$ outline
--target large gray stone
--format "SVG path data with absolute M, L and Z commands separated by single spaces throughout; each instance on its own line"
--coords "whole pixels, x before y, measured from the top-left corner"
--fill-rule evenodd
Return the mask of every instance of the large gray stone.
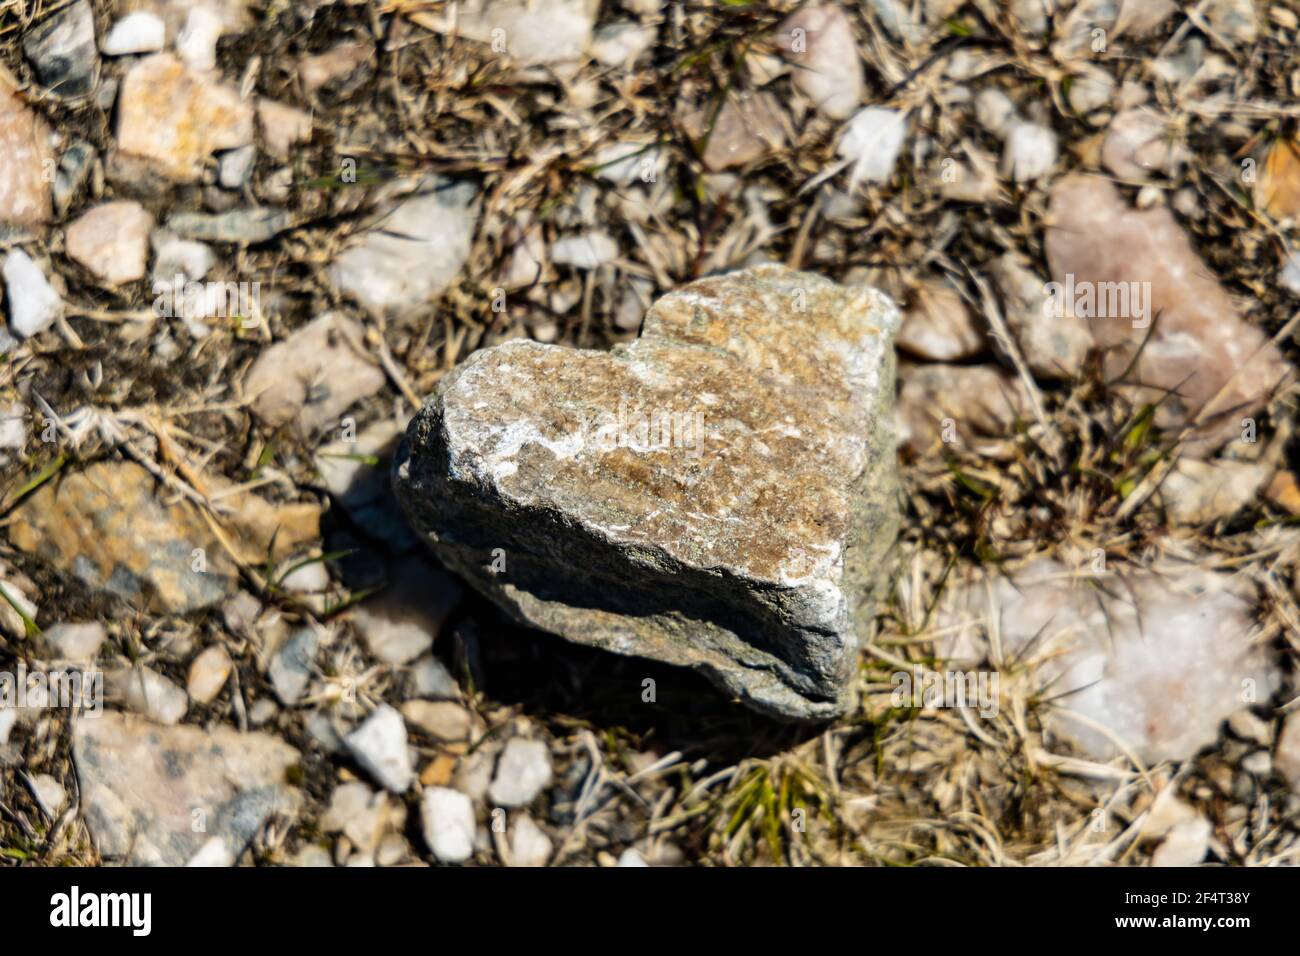
M 397 494 L 412 521 L 443 562 L 522 622 L 594 647 L 695 668 L 755 709 L 790 719 L 826 719 L 850 704 L 857 653 L 873 627 L 875 596 L 897 523 L 894 437 L 891 426 L 897 308 L 873 288 L 844 288 L 817 276 L 766 266 L 693 283 L 653 305 L 637 342 L 603 353 L 515 340 L 477 353 L 448 375 L 412 424 L 394 465 Z

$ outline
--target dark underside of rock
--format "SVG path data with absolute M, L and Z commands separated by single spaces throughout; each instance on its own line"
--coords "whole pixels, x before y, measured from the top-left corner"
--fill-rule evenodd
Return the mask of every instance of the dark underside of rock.
M 697 281 L 655 303 L 636 342 L 604 353 L 515 341 L 475 353 L 448 376 L 412 423 L 395 463 L 395 489 L 413 524 L 441 560 L 518 620 L 581 644 L 694 668 L 749 706 L 782 719 L 821 720 L 843 713 L 852 702 L 858 652 L 872 632 L 876 603 L 898 522 L 892 409 L 897 311 L 887 297 L 872 289 L 842 287 L 813 275 L 773 266 Z

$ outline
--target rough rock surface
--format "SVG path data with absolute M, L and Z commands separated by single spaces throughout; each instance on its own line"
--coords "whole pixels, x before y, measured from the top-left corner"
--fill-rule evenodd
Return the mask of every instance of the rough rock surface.
M 96 847 L 103 856 L 135 865 L 183 866 L 202 850 L 206 859 L 212 859 L 214 842 L 224 862 L 232 863 L 272 813 L 294 812 L 301 796 L 285 784 L 286 771 L 298 761 L 298 752 L 278 739 L 259 733 L 242 734 L 222 725 L 209 730 L 190 726 L 162 727 L 141 719 L 107 712 L 98 718 L 78 720 L 74 726 L 74 746 L 81 801 Z
M 1075 312 L 1090 288 L 1098 309 L 1117 314 L 1097 314 L 1088 321 L 1097 346 L 1107 350 L 1106 371 L 1109 378 L 1127 373 L 1125 388 L 1139 401 L 1159 402 L 1174 391 L 1157 409 L 1157 425 L 1176 428 L 1200 419 L 1201 425 L 1184 448 L 1187 453 L 1203 455 L 1241 431 L 1240 419 L 1257 413 L 1287 372 L 1283 359 L 1262 330 L 1243 321 L 1231 298 L 1193 249 L 1186 233 L 1167 208 L 1131 209 L 1113 184 L 1099 176 L 1071 175 L 1053 187 L 1045 245 L 1053 280 L 1076 293 Z M 1133 305 L 1133 294 L 1141 295 L 1142 315 Z M 1128 293 L 1129 307 L 1123 308 L 1123 298 L 1111 291 Z
M 845 288 L 813 275 L 767 266 L 693 283 L 654 304 L 638 341 L 603 354 L 516 340 L 475 354 L 448 376 L 412 424 L 395 462 L 395 485 L 406 512 L 446 564 L 523 622 L 597 648 L 693 667 L 752 707 L 787 718 L 825 719 L 846 708 L 857 651 L 871 630 L 877 582 L 896 529 L 894 441 L 891 424 L 894 371 L 892 339 L 901 318 L 889 298 L 872 288 Z
M 78 577 L 92 588 L 107 590 L 137 605 L 166 613 L 183 613 L 214 604 L 235 590 L 237 570 L 198 511 L 185 501 L 164 501 L 151 474 L 135 463 L 104 461 L 46 483 L 15 510 L 9 531 L 13 544 Z M 254 495 L 244 494 L 239 518 L 230 523 L 243 560 L 264 560 L 271 536 L 281 557 L 297 543 L 319 534 L 319 512 L 312 506 L 274 506 Z
M 92 587 L 105 589 L 126 599 L 157 610 L 183 612 L 215 603 L 235 589 L 235 568 L 215 545 L 200 516 L 184 503 L 164 505 L 155 498 L 154 478 L 139 465 L 103 462 L 44 486 L 18 509 L 10 535 L 16 545 L 75 575 Z M 194 550 L 205 548 L 205 565 L 196 565 Z

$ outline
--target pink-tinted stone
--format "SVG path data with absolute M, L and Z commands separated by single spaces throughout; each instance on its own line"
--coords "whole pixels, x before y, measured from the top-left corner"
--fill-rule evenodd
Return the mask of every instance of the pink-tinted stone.
M 861 100 L 864 86 L 862 64 L 849 20 L 840 7 L 831 5 L 817 6 L 803 7 L 783 22 L 776 39 L 793 65 L 792 77 L 795 86 L 815 104 L 820 111 L 835 119 L 846 119 L 853 114 Z
M 1044 306 L 1048 300 L 1047 283 L 1024 264 L 1015 253 L 1006 253 L 989 265 L 989 270 L 1001 296 L 1007 326 L 1019 347 L 1026 364 L 1038 379 L 1071 379 L 1080 372 L 1092 346 L 1092 336 L 1087 323 L 1069 310 L 1060 315 L 1046 313 Z
M 75 721 L 72 733 L 81 808 L 97 849 L 105 858 L 118 859 L 127 864 L 182 866 L 203 852 L 203 859 L 233 863 L 267 818 L 277 813 L 293 816 L 301 802 L 301 793 L 287 784 L 289 769 L 300 759 L 297 751 L 274 736 L 241 732 L 229 727 L 162 726 L 137 717 L 107 712 L 97 717 Z
M 1135 109 L 1124 111 L 1116 115 L 1109 125 L 1102 145 L 1101 156 L 1102 164 L 1119 178 L 1132 181 L 1142 181 L 1152 174 L 1164 174 L 1172 171 L 1186 154 L 1170 125 L 1164 118 L 1148 110 Z
M 275 428 L 293 421 L 307 434 L 332 423 L 353 403 L 378 391 L 387 382 L 384 373 L 364 349 L 361 327 L 340 313 L 327 313 L 299 329 L 286 339 L 266 349 L 250 369 L 244 388 L 258 417 Z
M 18 225 L 33 225 L 47 222 L 51 217 L 51 187 L 54 158 L 49 144 L 50 131 L 43 119 L 22 103 L 14 93 L 0 79 L 0 154 L 4 159 L 4 175 L 0 176 L 0 222 Z
M 89 269 L 107 286 L 116 286 L 141 279 L 146 273 L 149 234 L 154 224 L 153 216 L 134 200 L 104 203 L 87 212 L 67 228 L 64 245 L 68 256 Z
M 310 114 L 297 108 L 273 100 L 259 99 L 257 106 L 257 114 L 267 151 L 274 157 L 282 160 L 288 158 L 291 147 L 296 144 L 309 141 L 312 134 L 312 119 Z
M 1109 760 L 1125 747 L 1150 765 L 1162 760 L 1184 760 L 1217 740 L 1224 719 L 1274 694 L 1282 679 L 1273 651 L 1254 640 L 1254 591 L 1249 579 L 1170 562 L 1151 570 L 1129 567 L 1099 568 L 1090 563 L 1083 571 L 1042 556 L 1007 577 L 1000 571 L 986 581 L 949 582 L 948 602 L 937 615 L 938 657 L 966 667 L 990 656 L 992 645 L 1026 671 L 1033 685 L 1053 702 L 1042 715 L 1052 746 L 1066 741 L 1093 760 Z
M 900 349 L 922 358 L 933 361 L 957 361 L 973 357 L 984 351 L 988 345 L 984 332 L 957 290 L 950 284 L 941 280 L 928 280 L 919 285 L 912 293 L 896 343 Z
M 721 108 L 716 110 L 712 100 L 682 113 L 682 123 L 689 135 L 704 147 L 702 161 L 709 170 L 716 171 L 743 166 L 762 158 L 782 146 L 785 141 L 785 128 L 778 99 L 766 92 L 729 94 Z
M 1166 207 L 1139 210 L 1130 207 L 1113 184 L 1099 176 L 1073 175 L 1059 181 L 1052 191 L 1045 246 L 1059 302 L 1088 320 L 1096 344 L 1106 351 L 1105 371 L 1111 379 L 1128 372 L 1120 387 L 1136 402 L 1159 402 L 1155 421 L 1163 428 L 1177 428 L 1201 420 L 1183 450 L 1203 456 L 1242 430 L 1242 419 L 1257 414 L 1289 371 L 1280 354 L 1262 330 L 1244 321 L 1231 298 L 1193 248 L 1188 236 Z
M 978 449 L 981 438 L 1003 438 L 1013 434 L 1017 422 L 1029 416 L 1028 394 L 1022 380 L 995 366 L 966 366 L 933 364 L 903 367 L 900 371 L 899 417 L 902 428 L 899 443 L 914 454 L 921 454 L 939 442 Z
M 299 62 L 299 74 L 305 90 L 310 96 L 323 87 L 356 71 L 374 55 L 374 46 L 368 43 L 350 42 L 340 44 L 322 53 L 304 57 Z

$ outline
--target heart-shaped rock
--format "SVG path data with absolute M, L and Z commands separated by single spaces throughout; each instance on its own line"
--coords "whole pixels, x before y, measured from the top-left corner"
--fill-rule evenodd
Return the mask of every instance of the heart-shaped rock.
M 892 410 L 897 309 L 884 294 L 772 265 L 695 282 L 661 299 L 648 311 L 639 340 L 603 353 L 517 340 L 475 353 L 448 375 L 414 420 L 395 462 L 395 486 L 406 512 L 441 560 L 520 621 L 585 645 L 695 668 L 755 709 L 786 718 L 822 720 L 849 706 L 857 654 L 872 629 L 875 595 L 898 523 Z

